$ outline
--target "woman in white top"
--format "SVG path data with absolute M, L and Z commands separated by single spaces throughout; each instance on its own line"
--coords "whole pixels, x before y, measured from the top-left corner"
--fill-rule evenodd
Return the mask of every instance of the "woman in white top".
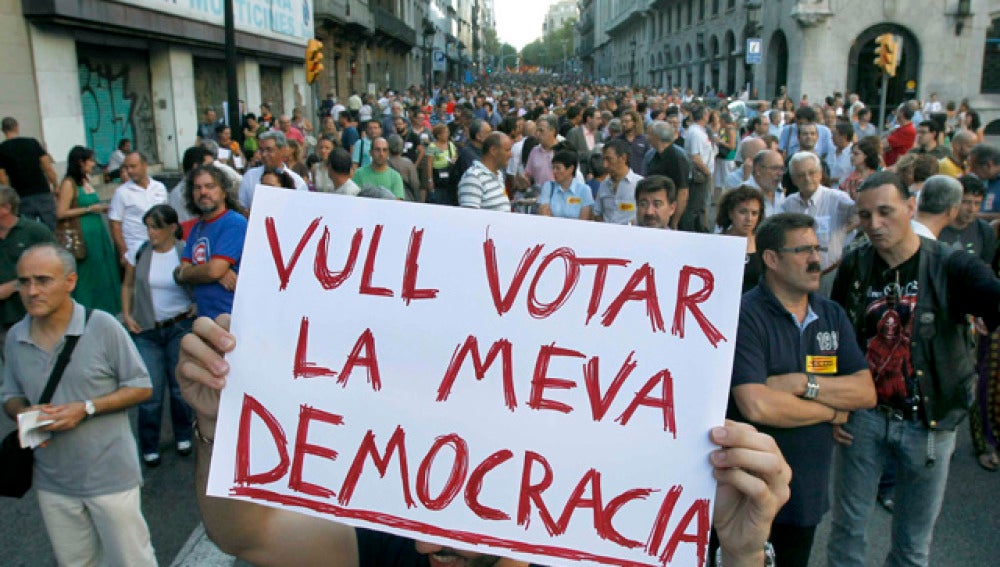
M 190 408 L 182 398 L 174 373 L 177 362 L 181 339 L 191 331 L 194 313 L 190 290 L 174 282 L 173 271 L 180 263 L 183 246 L 177 212 L 169 205 L 161 204 L 148 209 L 143 218 L 149 238 L 138 250 L 126 266 L 121 291 L 124 324 L 131 334 L 149 372 L 153 387 L 153 396 L 138 407 L 138 428 L 141 453 L 145 464 L 153 468 L 160 464 L 160 432 L 164 389 L 169 387 L 171 418 L 177 453 L 184 457 L 191 453 L 192 415 Z

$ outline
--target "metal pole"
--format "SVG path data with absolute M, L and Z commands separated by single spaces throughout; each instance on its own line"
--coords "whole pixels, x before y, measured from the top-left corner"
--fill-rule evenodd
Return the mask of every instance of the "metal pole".
M 241 122 L 238 93 L 237 74 L 237 63 L 235 41 L 234 15 L 233 0 L 226 0 L 224 17 L 225 35 L 225 59 L 227 86 L 228 114 L 228 120 L 234 139 L 241 139 L 243 129 L 239 127 Z
M 887 73 L 883 71 L 882 76 L 882 83 L 879 119 L 879 129 L 880 135 L 885 133 L 885 122 L 886 112 L 888 80 L 889 78 Z

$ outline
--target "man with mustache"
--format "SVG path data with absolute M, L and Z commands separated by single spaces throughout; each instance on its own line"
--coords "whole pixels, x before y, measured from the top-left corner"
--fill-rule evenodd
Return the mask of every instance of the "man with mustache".
M 928 566 L 933 528 L 942 505 L 958 425 L 967 413 L 971 388 L 976 375 L 974 358 L 968 355 L 966 314 L 981 317 L 990 331 L 1000 324 L 1000 282 L 979 258 L 953 246 L 918 236 L 910 225 L 915 206 L 907 188 L 895 172 L 872 173 L 857 189 L 857 209 L 861 228 L 871 241 L 845 254 L 830 296 L 845 308 L 871 368 L 878 398 L 876 409 L 854 412 L 846 424 L 834 430 L 838 440 L 831 533 L 827 550 L 830 567 L 866 565 L 866 523 L 873 506 L 883 465 L 890 454 L 895 458 L 897 474 L 891 548 L 885 565 Z
M 816 220 L 806 214 L 786 213 L 767 218 L 757 230 L 756 243 L 766 269 L 760 284 L 743 296 L 736 339 L 729 418 L 750 423 L 774 437 L 793 470 L 790 500 L 779 512 L 771 527 L 770 538 L 775 550 L 776 564 L 785 567 L 807 567 L 815 530 L 829 506 L 828 491 L 833 445 L 833 426 L 844 423 L 852 411 L 875 406 L 875 391 L 868 367 L 846 314 L 840 306 L 818 294 L 823 247 L 816 235 Z

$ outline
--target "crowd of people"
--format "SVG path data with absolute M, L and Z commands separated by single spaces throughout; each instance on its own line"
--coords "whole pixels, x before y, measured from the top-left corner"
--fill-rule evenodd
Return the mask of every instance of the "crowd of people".
M 88 445 L 135 453 L 148 468 L 161 463 L 160 414 L 169 394 L 175 452 L 210 454 L 218 396 L 226 374 L 223 354 L 236 340 L 212 320 L 231 311 L 250 208 L 258 185 L 300 190 L 742 237 L 748 245 L 728 417 L 762 431 L 729 425 L 724 461 L 714 460 L 723 507 L 715 522 L 726 565 L 736 564 L 767 538 L 781 567 L 807 566 L 819 520 L 832 508 L 832 534 L 826 552 L 830 565 L 865 565 L 867 517 L 878 502 L 894 514 L 889 564 L 927 565 L 934 524 L 941 506 L 958 423 L 969 414 L 976 459 L 985 470 L 1000 470 L 1000 278 L 1000 149 L 985 142 L 979 114 L 966 103 L 904 100 L 881 125 L 856 94 L 833 93 L 815 105 L 782 97 L 754 104 L 722 97 L 587 84 L 553 86 L 510 82 L 352 95 L 343 103 L 331 92 L 319 106 L 316 129 L 301 108 L 276 118 L 267 103 L 233 129 L 205 108 L 193 144 L 183 155 L 184 178 L 170 190 L 149 175 L 147 158 L 123 139 L 107 164 L 97 165 L 93 149 L 74 147 L 67 157 L 67 175 L 57 183 L 52 159 L 35 139 L 20 137 L 15 119 L 2 120 L 7 141 L 0 145 L 0 305 L 6 360 L 0 394 L 10 417 L 33 407 L 59 340 L 68 335 L 90 336 L 113 319 L 87 319 L 90 308 L 118 317 L 122 325 L 93 351 L 105 378 L 62 389 L 43 410 L 52 416 L 55 436 L 35 460 L 46 527 L 73 526 L 66 508 L 107 506 L 135 520 L 139 467 L 117 471 L 114 486 L 58 468 L 71 454 L 98 471 L 109 465 L 78 456 L 71 439 L 94 436 Z M 321 526 L 290 513 L 201 497 L 208 529 L 224 548 L 265 564 L 299 556 L 304 564 L 346 554 L 372 565 L 381 535 L 331 524 Z M 53 544 L 62 564 L 96 553 L 118 553 L 128 565 L 146 563 L 151 549 L 143 523 L 115 550 L 107 550 L 102 530 L 118 528 L 97 522 L 100 542 Z M 123 422 L 92 418 L 120 414 L 138 406 L 138 446 Z M 764 524 L 762 538 L 719 521 L 720 515 Z M 100 181 L 120 181 L 109 204 L 102 203 L 93 186 Z M 761 504 L 755 513 L 739 506 L 731 488 Z M 416 552 L 446 556 L 463 553 L 417 543 Z M 763 467 L 761 459 L 791 466 L 790 493 L 783 469 Z M 92 501 L 123 489 L 130 495 L 107 504 Z M 304 530 L 317 538 L 284 538 L 290 530 Z

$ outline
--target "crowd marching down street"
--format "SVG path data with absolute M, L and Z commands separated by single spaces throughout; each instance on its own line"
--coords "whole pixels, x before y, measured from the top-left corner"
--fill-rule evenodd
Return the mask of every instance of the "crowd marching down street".
M 331 91 L 317 108 L 274 117 L 266 103 L 232 129 L 207 107 L 183 159 L 183 179 L 171 188 L 151 177 L 146 157 L 123 138 L 108 164 L 97 164 L 93 149 L 77 145 L 65 156 L 50 156 L 38 141 L 20 135 L 17 118 L 3 117 L 0 159 L 0 332 L 4 341 L 0 399 L 9 418 L 37 410 L 53 437 L 34 452 L 34 487 L 55 554 L 61 565 L 154 565 L 156 558 L 140 505 L 143 468 L 159 467 L 164 450 L 197 457 L 199 502 L 207 531 L 222 549 L 259 565 L 483 565 L 516 563 L 237 501 L 204 497 L 219 397 L 228 369 L 222 357 L 239 339 L 226 332 L 257 186 L 551 217 L 745 238 L 746 252 L 727 424 L 710 432 L 717 449 L 710 457 L 719 484 L 708 564 L 807 567 L 811 556 L 823 555 L 831 567 L 866 565 L 868 518 L 879 505 L 894 515 L 888 566 L 927 566 L 960 423 L 968 416 L 977 464 L 991 473 L 1000 467 L 1000 148 L 986 141 L 978 112 L 965 101 L 900 100 L 882 125 L 855 93 L 829 92 L 818 98 L 753 100 L 746 94 L 681 92 L 507 76 L 486 82 L 338 96 Z M 814 533 L 828 511 L 832 529 L 826 549 L 813 549 Z M 172 443 L 161 442 L 161 415 L 168 396 Z M 110 202 L 102 202 L 95 185 L 117 184 Z M 67 160 L 64 176 L 55 172 L 56 157 Z

